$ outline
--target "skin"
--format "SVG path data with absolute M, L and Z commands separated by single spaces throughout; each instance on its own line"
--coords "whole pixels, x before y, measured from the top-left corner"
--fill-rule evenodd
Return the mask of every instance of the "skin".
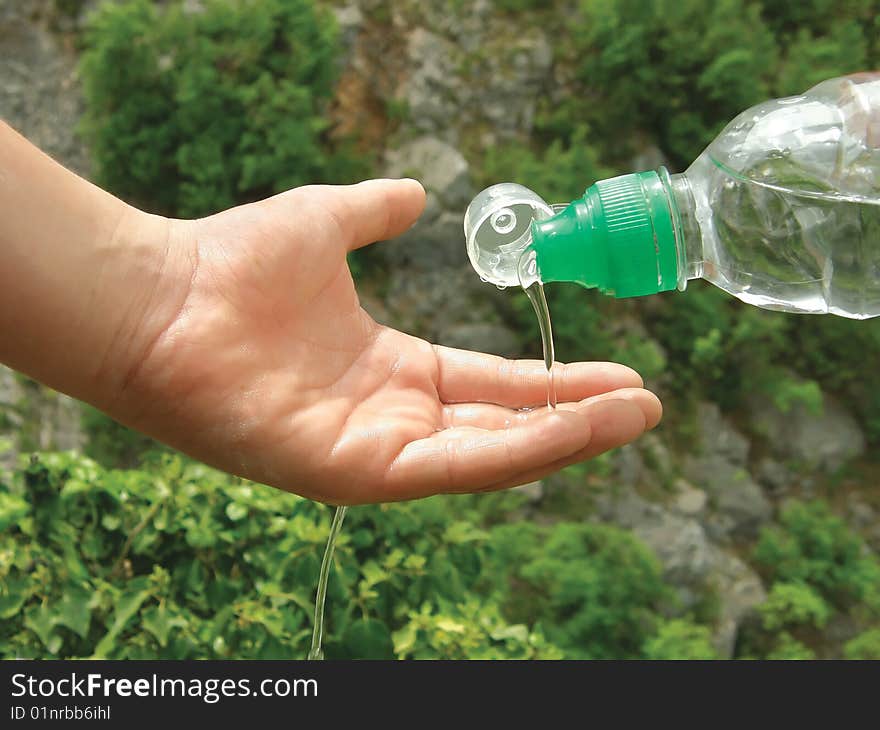
M 97 406 L 117 420 L 220 469 L 325 502 L 350 504 L 408 499 L 446 492 L 488 491 L 525 483 L 633 440 L 659 422 L 662 406 L 632 369 L 613 363 L 557 364 L 558 411 L 543 409 L 547 374 L 541 361 L 516 361 L 438 346 L 377 323 L 361 308 L 346 261 L 347 251 L 401 234 L 415 222 L 425 205 L 424 189 L 413 180 L 374 180 L 351 186 L 307 186 L 192 222 L 144 214 L 62 168 L 5 125 L 0 124 L 0 248 L 5 262 L 0 271 L 0 361 L 51 386 Z

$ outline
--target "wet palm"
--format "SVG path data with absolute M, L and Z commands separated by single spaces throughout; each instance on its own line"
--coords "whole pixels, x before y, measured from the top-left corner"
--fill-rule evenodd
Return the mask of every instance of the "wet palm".
M 180 305 L 156 333 L 143 333 L 146 353 L 133 370 L 117 409 L 126 421 L 211 464 L 246 477 L 329 502 L 352 503 L 400 499 L 450 491 L 477 491 L 522 483 L 635 438 L 659 419 L 660 406 L 631 369 L 611 364 L 564 365 L 557 376 L 560 411 L 519 411 L 544 402 L 546 377 L 542 362 L 517 361 L 440 347 L 376 323 L 360 306 L 344 256 L 353 248 L 397 235 L 410 226 L 424 206 L 424 191 L 413 181 L 373 181 L 350 187 L 305 187 L 198 221 L 173 223 L 171 239 L 193 253 L 177 275 L 187 279 Z

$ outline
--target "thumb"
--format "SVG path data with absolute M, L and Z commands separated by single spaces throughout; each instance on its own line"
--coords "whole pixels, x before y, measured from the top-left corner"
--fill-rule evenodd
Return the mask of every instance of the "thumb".
M 409 229 L 421 214 L 425 206 L 426 197 L 424 189 L 418 181 L 411 179 L 375 179 L 348 186 L 314 186 L 317 201 L 339 227 L 345 247 L 350 251 L 377 241 L 393 238 Z

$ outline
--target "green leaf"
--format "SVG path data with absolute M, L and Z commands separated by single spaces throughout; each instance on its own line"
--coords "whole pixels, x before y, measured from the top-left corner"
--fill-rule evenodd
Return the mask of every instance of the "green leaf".
M 167 645 L 169 633 L 175 627 L 182 628 L 186 627 L 187 623 L 186 619 L 181 616 L 171 615 L 163 604 L 144 611 L 141 622 L 144 629 L 155 637 L 159 645 L 164 648 Z
M 241 520 L 248 515 L 248 509 L 247 507 L 236 502 L 232 502 L 227 505 L 225 512 L 228 518 L 234 522 Z
M 393 633 L 393 647 L 395 655 L 399 658 L 405 658 L 415 646 L 417 640 L 418 628 L 415 623 L 411 622 Z
M 461 544 L 476 541 L 481 541 L 487 539 L 490 535 L 485 531 L 480 529 L 471 523 L 462 521 L 457 521 L 448 526 L 444 532 L 443 537 L 444 542 L 455 544 Z
M 388 627 L 383 623 L 374 619 L 360 619 L 351 623 L 347 628 L 343 636 L 342 642 L 347 654 L 353 658 L 362 659 L 385 659 L 392 658 L 395 648 Z
M 0 493 L 0 532 L 4 531 L 17 523 L 28 514 L 30 510 L 26 501 L 18 497 L 7 493 Z
M 387 580 L 392 576 L 389 572 L 383 569 L 374 561 L 368 561 L 362 565 L 361 571 L 363 578 L 362 583 L 366 589 Z
M 28 589 L 28 585 L 30 581 L 25 577 L 14 579 L 7 579 L 0 590 L 0 619 L 9 619 L 18 614 L 20 610 L 31 594 Z
M 60 648 L 62 643 L 62 638 L 53 632 L 56 625 L 56 620 L 51 611 L 44 602 L 38 608 L 30 610 L 25 614 L 24 626 L 35 633 L 42 643 L 51 654 L 56 654 Z
M 56 624 L 65 626 L 82 638 L 87 638 L 91 620 L 91 610 L 90 605 L 91 595 L 89 591 L 78 585 L 68 585 L 63 590 L 61 599 L 56 606 Z
M 529 633 L 528 629 L 525 625 L 519 624 L 513 625 L 506 625 L 496 629 L 490 633 L 490 637 L 496 641 L 512 640 L 524 644 L 528 643 Z
M 138 611 L 142 605 L 150 596 L 149 578 L 144 575 L 131 581 L 126 591 L 118 601 L 111 628 L 98 644 L 92 657 L 97 659 L 106 658 L 113 648 L 116 638 L 123 630 L 131 619 Z

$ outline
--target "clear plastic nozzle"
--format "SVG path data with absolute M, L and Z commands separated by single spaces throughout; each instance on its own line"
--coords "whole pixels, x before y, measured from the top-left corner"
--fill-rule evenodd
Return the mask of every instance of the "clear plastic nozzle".
M 500 183 L 485 189 L 472 200 L 465 213 L 464 226 L 468 254 L 472 265 L 482 279 L 501 287 L 520 285 L 519 260 L 532 242 L 531 221 L 552 217 L 554 209 L 530 189 L 515 183 Z

